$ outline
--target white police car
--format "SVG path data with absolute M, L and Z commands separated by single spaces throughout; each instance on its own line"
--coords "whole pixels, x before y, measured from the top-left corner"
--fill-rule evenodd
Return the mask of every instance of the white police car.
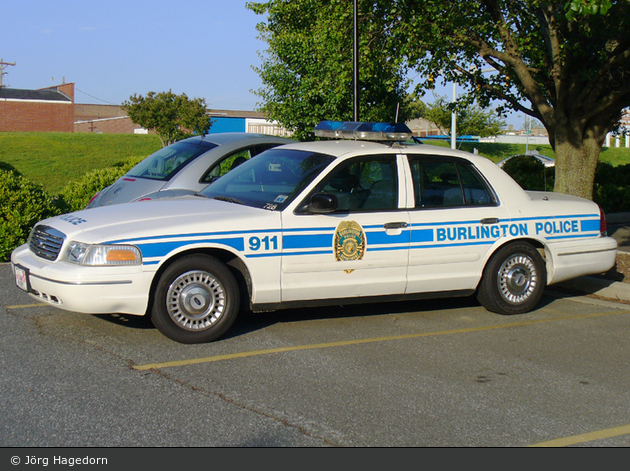
M 290 144 L 267 150 L 215 181 L 197 195 L 89 209 L 41 221 L 34 228 L 27 243 L 14 251 L 11 259 L 17 286 L 39 299 L 66 310 L 89 313 L 149 314 L 156 327 L 169 338 L 185 343 L 213 341 L 227 331 L 242 306 L 261 311 L 289 307 L 410 298 L 476 295 L 483 306 L 496 313 L 519 314 L 535 308 L 546 285 L 584 275 L 604 272 L 615 264 L 617 242 L 605 235 L 605 218 L 594 202 L 561 194 L 523 191 L 505 172 L 483 157 L 439 147 L 402 143 L 411 136 L 405 125 L 322 122 L 317 129 L 319 136 L 353 138 Z

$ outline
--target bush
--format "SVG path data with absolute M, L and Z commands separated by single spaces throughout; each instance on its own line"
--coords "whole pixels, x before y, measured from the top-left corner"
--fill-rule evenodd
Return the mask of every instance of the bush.
M 52 198 L 43 190 L 42 186 L 31 182 L 17 172 L 0 168 L 0 261 L 5 262 L 9 260 L 11 252 L 20 245 L 26 242 L 31 229 L 35 223 L 41 220 L 61 213 Z
M 522 155 L 512 158 L 505 162 L 503 168 L 524 190 L 549 191 L 553 191 L 555 179 L 555 169 L 552 167 L 547 168 L 538 160 L 529 156 Z
M 602 209 L 606 213 L 630 212 L 630 164 L 615 166 L 601 161 L 597 163 L 593 192 L 593 199 Z M 503 168 L 524 190 L 542 190 L 546 187 L 546 191 L 553 191 L 555 172 L 554 168 L 544 168 L 543 164 L 530 157 L 519 156 L 511 159 L 505 163 Z
M 628 164 L 615 167 L 607 163 L 599 162 L 596 169 L 594 189 L 593 192 L 593 200 L 598 203 L 604 212 L 608 214 L 622 212 L 630 212 L 630 165 Z
M 94 195 L 101 190 L 112 184 L 145 157 L 136 157 L 111 167 L 96 170 L 89 172 L 78 180 L 67 185 L 62 191 L 59 196 L 59 204 L 64 213 L 84 209 Z

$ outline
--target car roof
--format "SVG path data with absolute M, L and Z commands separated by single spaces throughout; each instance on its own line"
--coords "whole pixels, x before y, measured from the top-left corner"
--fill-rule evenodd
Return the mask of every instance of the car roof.
M 487 160 L 485 157 L 478 156 L 471 153 L 438 146 L 423 144 L 392 142 L 366 141 L 362 140 L 323 140 L 321 141 L 312 141 L 289 144 L 282 146 L 283 149 L 305 150 L 306 151 L 324 153 L 338 158 L 359 153 L 364 153 L 368 154 L 377 153 L 417 154 L 447 156 L 464 158 L 470 160 L 482 159 Z
M 266 142 L 272 142 L 283 143 L 296 142 L 290 139 L 282 137 L 256 133 L 236 132 L 228 132 L 224 133 L 206 134 L 202 136 L 194 136 L 186 139 L 183 141 L 200 141 L 222 145 L 240 141 L 253 140 L 258 140 Z

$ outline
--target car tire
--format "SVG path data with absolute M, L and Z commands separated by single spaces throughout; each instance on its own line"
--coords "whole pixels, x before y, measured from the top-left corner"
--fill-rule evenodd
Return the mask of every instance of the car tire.
M 240 302 L 237 282 L 228 267 L 213 257 L 201 254 L 183 256 L 168 266 L 160 277 L 155 292 L 151 319 L 156 328 L 167 337 L 178 342 L 188 344 L 209 342 L 218 339 L 228 331 L 238 315 Z
M 484 270 L 481 282 L 477 292 L 477 300 L 489 311 L 507 315 L 520 314 L 531 311 L 538 303 L 546 285 L 546 269 L 544 260 L 536 249 L 528 243 L 522 242 L 515 242 L 502 247 L 491 257 Z

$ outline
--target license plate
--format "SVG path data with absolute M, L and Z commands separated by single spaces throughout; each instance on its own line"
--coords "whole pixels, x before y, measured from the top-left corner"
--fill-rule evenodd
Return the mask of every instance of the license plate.
M 18 266 L 15 266 L 15 280 L 17 287 L 25 291 L 28 291 L 28 286 L 27 275 L 28 277 L 26 270 L 23 269 Z

